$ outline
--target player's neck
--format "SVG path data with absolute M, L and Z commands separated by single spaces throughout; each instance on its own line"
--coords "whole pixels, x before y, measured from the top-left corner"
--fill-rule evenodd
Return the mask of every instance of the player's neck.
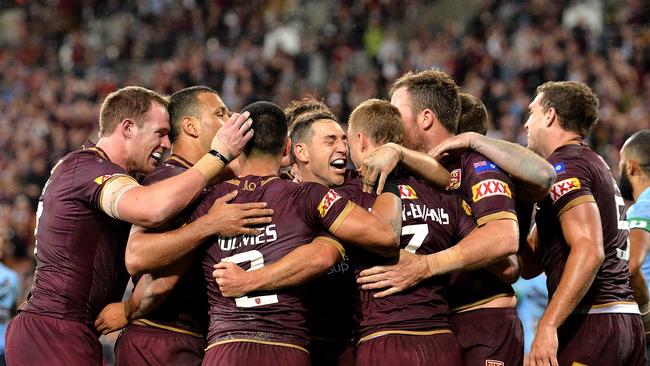
M 650 177 L 645 175 L 641 177 L 640 176 L 638 183 L 632 182 L 633 199 L 635 203 L 641 195 L 642 194 L 647 190 L 650 189 Z
M 240 177 L 249 175 L 264 176 L 277 175 L 281 165 L 281 157 L 277 156 L 255 154 L 248 156 L 242 156 L 239 162 L 240 166 L 239 173 Z
M 200 142 L 198 140 L 194 141 L 187 141 L 181 137 L 173 143 L 172 149 L 172 153 L 182 157 L 192 164 L 194 164 L 202 157 L 208 152 L 200 146 Z
M 110 161 L 119 166 L 125 170 L 127 170 L 127 163 L 126 165 L 127 156 L 125 143 L 122 139 L 121 141 L 116 134 L 111 134 L 113 135 L 102 137 L 97 142 L 96 146 L 100 148 L 105 152 L 108 157 Z
M 441 143 L 455 135 L 449 132 L 440 125 L 438 125 L 436 131 L 428 134 L 427 136 L 427 140 L 425 143 L 425 150 L 420 152 L 427 153 L 432 150 L 439 146 Z
M 582 137 L 578 133 L 571 131 L 566 131 L 558 127 L 555 132 L 550 134 L 547 138 L 546 143 L 546 147 L 543 158 L 547 158 L 560 147 L 570 145 L 579 145 L 582 141 Z

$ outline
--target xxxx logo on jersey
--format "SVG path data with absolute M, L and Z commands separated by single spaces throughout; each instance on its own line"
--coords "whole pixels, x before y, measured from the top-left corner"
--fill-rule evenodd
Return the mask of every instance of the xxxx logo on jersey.
M 342 197 L 337 193 L 334 190 L 330 189 L 325 195 L 318 206 L 318 210 L 320 214 L 321 217 L 324 218 L 329 210 L 337 200 L 341 199 Z
M 114 176 L 112 175 L 103 175 L 94 179 L 94 182 L 98 184 L 99 185 L 101 185 L 106 181 L 112 177 Z
M 417 195 L 416 192 L 411 186 L 407 185 L 398 185 L 398 189 L 400 194 L 400 198 L 403 199 L 417 199 Z
M 574 190 L 581 188 L 581 184 L 578 178 L 570 178 L 555 183 L 550 190 L 550 196 L 553 202 L 555 202 L 561 197 L 567 193 Z
M 500 180 L 494 179 L 488 179 L 480 182 L 472 186 L 472 193 L 473 201 L 477 202 L 484 198 L 492 196 L 503 195 L 503 196 L 512 197 L 512 194 L 508 184 Z

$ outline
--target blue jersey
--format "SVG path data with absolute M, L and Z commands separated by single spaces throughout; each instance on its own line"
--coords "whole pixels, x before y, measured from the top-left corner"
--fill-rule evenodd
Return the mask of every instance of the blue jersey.
M 12 312 L 20 295 L 20 291 L 18 275 L 12 270 L 0 262 L 0 354 L 4 354 L 5 337 L 6 327 L 9 320 L 11 318 Z
M 627 219 L 629 223 L 629 230 L 638 229 L 650 232 L 650 188 L 646 188 L 641 194 L 633 205 L 627 210 Z M 650 278 L 650 256 L 646 256 L 645 262 L 642 265 L 642 273 L 647 282 Z
M 518 300 L 517 307 L 517 311 L 524 330 L 525 354 L 529 353 L 536 331 L 538 323 L 543 314 L 548 302 L 548 294 L 546 286 L 546 275 L 542 274 L 530 280 L 519 279 L 513 286 L 517 295 Z

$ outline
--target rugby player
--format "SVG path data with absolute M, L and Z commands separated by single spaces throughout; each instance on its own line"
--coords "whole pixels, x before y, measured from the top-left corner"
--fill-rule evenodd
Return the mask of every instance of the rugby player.
M 650 299 L 647 282 L 650 277 L 650 263 L 647 254 L 650 249 L 650 136 L 650 130 L 645 129 L 638 132 L 631 136 L 622 147 L 619 165 L 619 186 L 622 198 L 635 202 L 628 210 L 626 214 L 630 232 L 629 236 L 630 254 L 628 266 L 631 274 L 630 283 L 641 312 L 646 335 L 646 348 L 649 352 L 650 314 Z
M 507 276 L 500 276 L 500 267 L 504 267 L 506 272 L 514 273 L 512 280 L 517 279 L 513 261 L 508 261 L 509 266 L 502 266 L 500 260 L 506 260 L 518 250 L 518 229 L 514 197 L 514 188 L 508 175 L 482 155 L 472 151 L 464 152 L 458 159 L 448 160 L 442 164 L 452 172 L 453 188 L 458 190 L 470 206 L 472 214 L 478 226 L 476 230 L 485 236 L 485 240 L 464 242 L 443 251 L 423 256 L 401 253 L 399 264 L 391 266 L 376 266 L 361 272 L 358 281 L 366 290 L 383 289 L 374 296 L 383 297 L 407 289 L 427 278 L 460 270 L 466 271 L 453 276 L 449 289 L 449 304 L 452 314 L 450 319 L 461 348 L 465 365 L 484 364 L 489 361 L 510 364 L 520 364 L 523 359 L 523 335 L 515 307 L 516 301 L 512 287 L 501 280 Z M 428 70 L 417 74 L 410 72 L 396 80 L 391 89 L 391 101 L 400 111 L 406 132 L 405 146 L 426 153 L 456 133 L 461 107 L 458 87 L 448 75 L 440 71 Z M 487 269 L 481 268 L 496 263 L 499 267 Z
M 312 241 L 318 232 L 326 230 L 343 240 L 387 256 L 397 256 L 398 235 L 401 224 L 401 207 L 396 186 L 378 198 L 371 213 L 355 205 L 326 187 L 315 183 L 298 184 L 279 179 L 277 175 L 283 155 L 288 153 L 286 117 L 281 109 L 272 103 L 258 102 L 247 107 L 253 117 L 256 134 L 242 155 L 240 178 L 217 185 L 196 210 L 193 217 L 199 217 L 205 213 L 215 199 L 235 189 L 240 191 L 234 202 L 265 200 L 274 211 L 273 222 L 265 226 L 260 236 L 221 237 L 208 241 L 203 261 L 203 267 L 207 282 L 210 307 L 210 326 L 208 338 L 208 349 L 203 364 L 241 364 L 308 365 L 310 361 L 305 347 L 309 341 L 305 324 L 305 311 L 299 288 L 268 292 L 258 292 L 234 299 L 224 298 L 212 278 L 213 265 L 223 260 L 255 269 L 275 261 L 299 246 Z M 338 241 L 324 236 L 324 240 L 343 250 Z M 367 230 L 367 225 L 373 226 L 375 230 Z
M 129 320 L 134 320 L 121 334 L 115 346 L 116 365 L 144 364 L 153 365 L 200 365 L 206 345 L 204 339 L 207 329 L 207 298 L 200 295 L 205 294 L 200 264 L 197 260 L 184 275 L 171 293 L 161 292 L 158 278 L 165 278 L 164 273 L 137 275 L 133 277 L 135 288 L 131 296 L 125 302 L 107 306 L 100 314 L 95 323 L 99 331 L 106 334 L 124 327 Z M 143 184 L 148 185 L 182 173 L 191 167 L 210 149 L 210 141 L 228 119 L 228 109 L 214 90 L 204 86 L 198 86 L 180 90 L 171 96 L 168 108 L 171 124 L 170 136 L 173 154 L 143 179 Z M 222 199 L 216 208 L 220 214 L 212 226 L 214 230 L 205 234 L 233 235 L 238 234 L 256 234 L 255 230 L 241 224 L 241 228 L 231 228 L 231 222 L 239 218 L 249 226 L 270 222 L 270 217 L 256 217 L 265 213 L 270 215 L 272 210 L 263 210 L 264 203 L 237 204 L 229 205 Z M 178 228 L 186 221 L 194 208 L 191 204 L 186 210 L 153 232 Z M 192 223 L 193 230 L 200 232 Z M 149 312 L 145 319 L 141 317 Z
M 169 131 L 167 100 L 154 92 L 140 87 L 126 87 L 108 95 L 102 105 L 99 118 L 100 138 L 96 146 L 88 144 L 64 157 L 54 168 L 41 196 L 37 213 L 36 250 L 37 265 L 32 289 L 18 316 L 11 321 L 7 329 L 6 352 L 7 362 L 12 365 L 102 365 L 102 351 L 94 325 L 95 318 L 106 305 L 121 298 L 128 278 L 124 265 L 124 251 L 130 223 L 145 226 L 157 226 L 186 207 L 240 150 L 252 136 L 248 114 L 234 115 L 210 143 L 215 154 L 205 154 L 194 167 L 177 176 L 151 186 L 140 186 L 129 174 L 150 172 L 170 146 L 167 135 Z
M 538 203 L 535 219 L 536 225 L 529 237 L 529 245 L 521 249 L 525 264 L 522 271 L 523 277 L 534 277 L 542 271 L 546 272 L 550 301 L 539 323 L 530 354 L 529 365 L 646 365 L 645 340 L 642 321 L 629 284 L 628 260 L 630 249 L 627 242 L 629 232 L 624 213 L 624 203 L 607 164 L 582 141 L 598 118 L 598 98 L 585 84 L 578 82 L 547 82 L 537 88 L 537 95 L 529 106 L 530 114 L 525 126 L 528 131 L 528 147 L 554 165 L 558 177 L 548 196 Z

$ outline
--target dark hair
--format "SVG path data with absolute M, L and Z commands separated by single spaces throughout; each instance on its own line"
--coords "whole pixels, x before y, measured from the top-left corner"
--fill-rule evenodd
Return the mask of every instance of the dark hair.
M 467 93 L 460 93 L 461 107 L 461 111 L 456 134 L 459 134 L 467 132 L 475 132 L 486 136 L 488 127 L 488 115 L 486 107 L 479 98 Z
M 537 88 L 537 94 L 543 93 L 543 97 L 540 103 L 543 107 L 545 112 L 550 108 L 554 108 L 559 118 L 559 122 L 562 129 L 569 131 L 577 132 L 583 137 L 587 136 L 592 126 L 596 123 L 598 116 L 599 101 L 597 97 L 588 86 L 581 82 L 567 81 L 560 82 L 548 82 L 543 84 Z
M 244 149 L 244 154 L 249 155 L 253 152 L 268 155 L 274 155 L 280 153 L 285 145 L 288 131 L 286 117 L 283 110 L 277 105 L 273 103 L 265 101 L 259 101 L 248 105 L 242 109 L 242 113 L 248 111 L 253 121 L 252 126 L 254 133 L 253 137 L 247 144 Z
M 333 122 L 338 123 L 334 114 L 329 110 L 316 110 L 306 113 L 304 113 L 294 118 L 294 121 L 291 123 L 289 135 L 291 139 L 291 153 L 294 160 L 297 160 L 294 151 L 296 144 L 311 141 L 313 134 L 312 126 L 315 122 L 323 120 L 329 120 Z
M 624 146 L 624 148 L 628 155 L 638 161 L 641 170 L 646 173 L 650 173 L 650 129 L 644 129 L 633 134 L 628 140 Z
M 169 138 L 171 142 L 174 142 L 180 133 L 181 127 L 181 122 L 184 117 L 189 116 L 198 118 L 201 112 L 198 97 L 199 94 L 204 93 L 213 93 L 219 95 L 216 91 L 206 86 L 194 86 L 179 90 L 171 95 L 168 110 L 170 117 L 170 127 Z
M 450 133 L 455 134 L 457 129 L 461 108 L 458 87 L 451 77 L 447 74 L 438 70 L 427 70 L 418 73 L 408 72 L 394 82 L 390 90 L 391 97 L 399 88 L 405 87 L 411 98 L 413 113 L 417 115 L 422 111 L 429 108 L 436 116 L 444 128 Z
M 322 100 L 318 100 L 314 97 L 309 95 L 297 100 L 291 101 L 285 109 L 285 112 L 290 131 L 292 125 L 300 118 L 313 113 L 330 113 L 333 120 L 337 120 L 334 114 Z
M 168 99 L 155 92 L 145 88 L 137 86 L 129 86 L 117 90 L 109 94 L 101 105 L 99 121 L 99 136 L 111 135 L 119 123 L 125 119 L 129 118 L 133 120 L 138 126 L 142 126 L 142 117 L 148 112 L 151 107 L 152 103 L 157 103 L 166 108 L 168 105 Z
M 381 145 L 392 142 L 401 145 L 405 137 L 405 130 L 399 110 L 388 101 L 377 99 L 370 99 L 363 102 L 353 110 L 349 118 L 349 127 L 356 131 L 363 132 L 375 145 Z

